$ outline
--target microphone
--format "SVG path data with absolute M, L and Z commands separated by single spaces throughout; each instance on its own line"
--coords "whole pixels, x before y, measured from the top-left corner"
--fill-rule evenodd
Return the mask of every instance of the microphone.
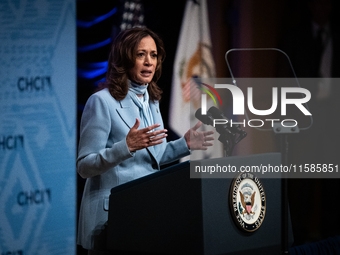
M 207 112 L 206 115 L 202 115 L 200 107 L 196 112 L 194 116 L 198 119 L 204 124 L 214 126 L 216 130 L 220 135 L 218 139 L 223 145 L 225 153 L 225 157 L 231 155 L 233 150 L 234 146 L 242 140 L 247 134 L 247 133 L 240 128 L 240 125 L 231 125 L 227 123 L 229 123 L 229 119 L 225 117 L 225 116 L 217 107 L 211 106 Z M 214 125 L 215 119 L 226 119 L 226 124 L 222 124 Z
M 247 133 L 240 128 L 240 125 L 233 125 L 229 124 L 229 120 L 217 107 L 211 106 L 207 112 L 206 115 L 202 115 L 200 107 L 196 112 L 194 116 L 198 119 L 204 124 L 214 126 L 216 130 L 220 135 L 218 139 L 224 146 L 225 156 L 231 155 L 233 150 L 234 146 L 238 143 L 244 138 L 246 137 Z M 226 124 L 222 124 L 214 125 L 215 119 L 222 119 L 226 120 Z
M 223 112 L 214 106 L 213 106 L 209 108 L 208 112 L 213 118 L 214 119 L 223 119 L 227 120 L 227 123 L 230 123 L 230 120 L 225 116 Z M 238 133 L 242 131 L 239 124 L 229 125 L 230 124 L 225 124 L 221 126 L 226 129 L 230 129 L 230 131 L 234 133 Z
M 205 124 L 210 125 L 215 127 L 216 131 L 223 136 L 233 137 L 235 144 L 236 144 L 242 140 L 248 134 L 243 130 L 241 129 L 239 124 L 230 124 L 230 120 L 217 108 L 213 106 L 208 110 L 206 115 L 202 115 L 201 112 L 201 108 L 198 109 L 195 114 L 195 117 L 200 120 Z M 219 124 L 214 126 L 215 118 L 216 119 L 222 119 L 226 120 L 227 124 Z M 221 139 L 223 139 L 222 136 Z
M 201 108 L 200 108 L 196 111 L 195 116 L 195 117 L 203 123 L 207 125 L 209 125 L 213 126 L 213 123 L 214 119 L 211 114 L 212 113 L 207 112 L 207 114 L 206 115 L 202 115 L 201 112 Z
M 231 132 L 226 124 L 214 126 L 214 119 L 215 121 L 216 117 L 214 117 L 210 111 L 211 107 L 207 112 L 206 115 L 202 115 L 201 112 L 201 108 L 200 108 L 196 111 L 195 116 L 195 117 L 201 121 L 203 123 L 207 125 L 213 126 L 219 134 L 231 134 Z M 218 117 L 219 119 L 222 117 Z M 216 110 L 218 110 L 217 107 Z M 215 114 L 215 111 L 214 112 Z
M 236 135 L 234 143 L 236 144 L 238 143 L 247 136 L 247 133 L 243 130 L 241 129 L 239 124 L 234 124 L 232 125 L 226 124 L 221 126 L 223 126 L 223 129 L 227 129 L 228 130 L 235 135 Z M 212 116 L 214 119 L 218 119 L 221 118 L 227 120 L 229 124 L 230 123 L 228 118 L 224 115 L 222 111 L 221 111 L 217 108 L 213 106 L 211 107 L 210 107 L 208 111 Z
M 214 106 L 213 106 L 209 108 L 208 112 L 215 118 L 222 118 L 228 120 L 228 118 L 226 118 L 222 111 L 221 111 L 217 108 Z

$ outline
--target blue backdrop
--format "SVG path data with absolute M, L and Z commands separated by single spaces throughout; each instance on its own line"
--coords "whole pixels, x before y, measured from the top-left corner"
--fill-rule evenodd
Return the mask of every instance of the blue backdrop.
M 0 254 L 75 254 L 76 210 L 76 173 L 75 168 L 76 146 L 76 41 L 75 0 L 27 0 L 23 1 L 1 0 L 0 5 L 0 168 Z

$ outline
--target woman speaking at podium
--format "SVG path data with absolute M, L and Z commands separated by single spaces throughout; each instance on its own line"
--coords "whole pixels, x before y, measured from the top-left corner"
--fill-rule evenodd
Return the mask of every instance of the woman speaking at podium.
M 191 150 L 205 150 L 212 145 L 209 141 L 213 140 L 211 131 L 201 132 L 197 131 L 202 123 L 197 123 L 193 128 L 189 129 L 183 137 L 171 142 L 166 141 L 167 131 L 164 127 L 159 108 L 159 102 L 162 92 L 156 83 L 160 77 L 162 64 L 165 57 L 165 53 L 162 40 L 153 32 L 146 28 L 134 28 L 121 32 L 112 44 L 104 89 L 94 94 L 88 99 L 81 119 L 79 148 L 77 162 L 77 170 L 81 177 L 87 178 L 82 199 L 80 211 L 77 243 L 89 250 L 89 254 L 106 254 L 106 242 L 105 227 L 108 217 L 108 208 L 110 191 L 113 187 L 155 172 L 160 170 L 160 165 L 171 162 L 189 154 Z

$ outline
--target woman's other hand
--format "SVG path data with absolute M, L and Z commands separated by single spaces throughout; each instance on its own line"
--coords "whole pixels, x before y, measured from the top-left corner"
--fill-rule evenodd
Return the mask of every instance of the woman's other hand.
M 214 138 L 210 136 L 215 132 L 211 131 L 197 131 L 198 128 L 201 127 L 202 123 L 200 120 L 195 126 L 190 129 L 185 133 L 184 137 L 187 143 L 188 148 L 191 150 L 207 150 L 209 146 L 211 146 L 214 144 L 207 142 L 214 140 Z

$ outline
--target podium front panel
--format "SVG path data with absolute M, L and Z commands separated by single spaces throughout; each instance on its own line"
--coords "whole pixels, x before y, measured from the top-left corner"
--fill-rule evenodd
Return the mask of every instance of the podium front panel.
M 230 212 L 229 197 L 229 190 L 233 179 L 223 178 L 216 179 L 206 178 L 190 178 L 190 163 L 186 162 L 111 189 L 108 229 L 108 248 L 113 251 L 125 251 L 137 254 L 145 253 L 151 254 L 243 254 L 251 252 L 251 254 L 281 254 L 281 179 L 261 179 L 266 195 L 266 212 L 262 225 L 255 232 L 247 233 L 238 228 Z M 264 163 L 280 164 L 280 153 L 275 153 L 237 157 L 230 157 L 218 159 L 225 163 L 235 164 L 254 164 L 260 161 Z M 292 243 L 292 231 L 289 223 L 290 242 Z M 194 164 L 206 164 L 210 162 L 202 161 Z

